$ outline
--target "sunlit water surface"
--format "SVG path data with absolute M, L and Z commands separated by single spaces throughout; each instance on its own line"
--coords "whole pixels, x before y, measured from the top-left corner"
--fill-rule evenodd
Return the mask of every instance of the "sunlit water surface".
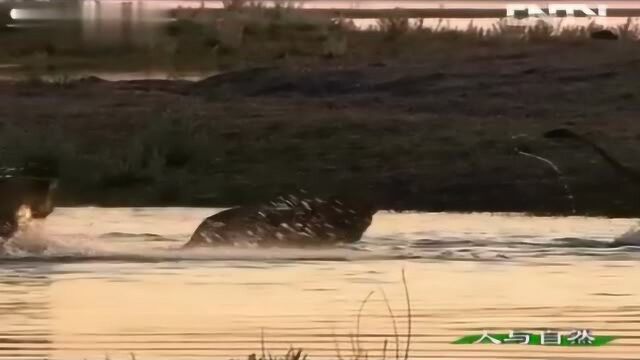
M 13 253 L 0 257 L 0 359 L 129 359 L 132 353 L 139 359 L 216 359 L 243 358 L 252 353 L 283 354 L 290 346 L 301 347 L 314 358 L 350 358 L 355 346 L 367 351 L 370 358 L 380 358 L 387 338 L 387 358 L 396 358 L 393 323 L 383 297 L 384 292 L 395 315 L 400 339 L 400 357 L 404 355 L 407 311 L 401 272 L 405 268 L 412 309 L 411 358 L 452 359 L 638 359 L 640 344 L 640 293 L 638 283 L 639 249 L 602 247 L 637 224 L 635 220 L 587 218 L 537 218 L 518 215 L 378 213 L 363 240 L 359 244 L 321 249 L 250 249 L 234 248 L 179 251 L 201 219 L 217 211 L 213 209 L 132 209 L 64 208 L 23 234 L 10 247 Z M 601 347 L 562 348 L 509 345 L 451 345 L 452 341 L 465 334 L 514 329 L 592 329 L 594 334 L 620 336 L 612 345 Z M 362 311 L 359 330 L 357 326 L 358 308 L 370 292 L 374 291 Z M 37 254 L 46 247 L 46 255 Z

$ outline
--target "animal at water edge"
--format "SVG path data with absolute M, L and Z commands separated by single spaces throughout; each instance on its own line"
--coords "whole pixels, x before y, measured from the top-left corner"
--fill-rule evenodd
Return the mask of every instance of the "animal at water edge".
M 243 207 L 235 207 L 215 214 L 207 218 L 200 224 L 184 247 L 213 246 L 243 244 L 262 246 L 318 246 L 339 243 L 350 243 L 358 241 L 370 225 L 377 209 L 369 203 L 335 198 L 325 199 L 289 195 L 281 197 L 267 204 Z
M 542 135 L 546 138 L 556 141 L 572 141 L 589 147 L 595 152 L 619 175 L 623 178 L 632 182 L 638 184 L 640 191 L 640 171 L 623 164 L 612 156 L 603 148 L 585 136 L 566 128 L 558 128 L 546 132 Z M 627 233 L 613 240 L 610 246 L 614 247 L 627 246 L 640 246 L 640 234 L 632 233 Z
M 44 219 L 54 211 L 53 197 L 57 186 L 57 166 L 35 162 L 28 162 L 25 166 L 18 168 L 0 167 L 0 245 L 14 235 L 19 229 L 22 222 L 31 219 Z

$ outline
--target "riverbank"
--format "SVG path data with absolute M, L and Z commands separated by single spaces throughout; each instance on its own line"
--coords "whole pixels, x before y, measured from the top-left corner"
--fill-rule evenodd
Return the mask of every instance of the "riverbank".
M 52 76 L 62 79 L 107 72 L 161 72 L 172 78 L 181 78 L 194 72 L 210 73 L 242 69 L 258 66 L 299 66 L 336 64 L 353 66 L 395 59 L 421 61 L 428 57 L 464 52 L 466 47 L 509 48 L 559 42 L 572 44 L 589 42 L 591 33 L 604 28 L 601 19 L 591 20 L 584 18 L 544 20 L 505 18 L 502 10 L 498 13 L 484 14 L 469 10 L 450 12 L 431 9 L 432 15 L 415 9 L 353 10 L 328 11 L 321 9 L 302 9 L 294 2 L 283 2 L 274 7 L 266 7 L 256 2 L 230 1 L 224 9 L 180 8 L 162 12 L 141 9 L 137 18 L 96 19 L 81 22 L 82 17 L 92 17 L 73 8 L 67 10 L 77 15 L 54 21 L 36 21 L 28 17 L 11 19 L 9 6 L 0 9 L 0 79 L 18 75 L 29 80 Z M 628 46 L 640 38 L 640 26 L 633 12 L 616 13 L 613 9 L 605 24 Z M 126 9 L 111 8 L 124 14 Z
M 282 65 L 229 72 L 197 82 L 178 80 L 162 80 L 109 82 L 94 78 L 54 82 L 26 81 L 0 83 L 0 107 L 2 162 L 9 163 L 28 155 L 53 156 L 62 162 L 59 203 L 65 205 L 146 206 L 225 206 L 260 201 L 301 188 L 320 194 L 355 193 L 375 200 L 382 208 L 434 211 L 520 211 L 551 214 L 571 214 L 573 207 L 553 170 L 542 162 L 516 154 L 513 147 L 524 142 L 536 153 L 556 161 L 575 197 L 575 209 L 578 214 L 639 217 L 638 185 L 623 180 L 587 147 L 544 140 L 540 134 L 549 129 L 568 126 L 595 139 L 624 163 L 640 170 L 636 154 L 640 126 L 637 122 L 640 73 L 640 44 L 592 41 L 575 43 L 555 42 L 494 47 L 471 43 L 459 52 L 418 53 L 408 58 L 387 56 L 369 63 L 332 62 Z

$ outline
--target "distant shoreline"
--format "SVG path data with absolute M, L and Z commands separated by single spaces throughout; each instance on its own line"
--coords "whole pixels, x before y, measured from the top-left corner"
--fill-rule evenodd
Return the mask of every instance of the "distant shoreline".
M 435 19 L 442 18 L 462 19 L 499 18 L 506 18 L 506 11 L 504 8 L 500 9 L 454 9 L 449 8 L 421 9 L 404 8 L 390 9 L 341 9 L 303 8 L 298 10 L 309 15 L 336 17 L 343 17 L 356 19 L 363 18 L 378 18 L 390 16 L 403 16 L 413 18 L 431 18 Z M 640 17 L 640 8 L 609 8 L 607 11 L 607 16 L 614 17 Z M 226 11 L 225 9 L 204 9 L 203 11 L 210 12 L 213 14 Z M 176 14 L 182 11 L 191 11 L 194 9 L 175 9 Z M 544 12 L 549 9 L 543 8 Z
M 632 21 L 603 32 L 618 40 L 592 39 L 597 26 L 567 27 L 544 23 L 526 28 L 468 26 L 462 31 L 416 25 L 405 16 L 388 16 L 377 21 L 380 30 L 360 31 L 351 23 L 304 15 L 294 9 L 241 8 L 212 16 L 195 11 L 164 27 L 152 43 L 144 43 L 145 37 L 122 37 L 113 43 L 87 44 L 80 24 L 1 32 L 0 63 L 21 65 L 21 79 L 0 82 L 0 125 L 0 165 L 11 165 L 29 156 L 54 157 L 61 165 L 59 205 L 144 206 L 195 206 L 220 207 L 261 202 L 302 189 L 320 196 L 352 194 L 372 200 L 380 209 L 470 212 L 517 212 L 558 215 L 574 215 L 570 194 L 575 198 L 575 214 L 640 217 L 640 186 L 621 177 L 588 146 L 554 142 L 541 136 L 548 130 L 566 126 L 593 139 L 622 163 L 640 170 L 636 149 L 640 133 L 637 102 L 640 97 L 640 26 Z M 89 75 L 104 72 L 128 72 L 165 71 L 167 79 L 108 81 Z M 522 146 L 555 163 L 568 187 L 549 164 L 516 152 Z M 179 74 L 220 73 L 193 83 Z M 86 70 L 84 78 L 74 76 Z

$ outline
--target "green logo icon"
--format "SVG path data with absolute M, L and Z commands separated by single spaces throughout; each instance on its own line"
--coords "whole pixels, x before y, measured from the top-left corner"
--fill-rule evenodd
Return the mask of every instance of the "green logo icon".
M 597 336 L 593 335 L 592 331 L 587 329 L 580 329 L 565 333 L 550 330 L 534 332 L 518 331 L 509 331 L 509 333 L 490 333 L 486 330 L 481 334 L 471 335 L 465 336 L 455 341 L 454 344 L 508 344 L 531 345 L 556 346 L 603 346 L 616 339 L 612 336 Z

